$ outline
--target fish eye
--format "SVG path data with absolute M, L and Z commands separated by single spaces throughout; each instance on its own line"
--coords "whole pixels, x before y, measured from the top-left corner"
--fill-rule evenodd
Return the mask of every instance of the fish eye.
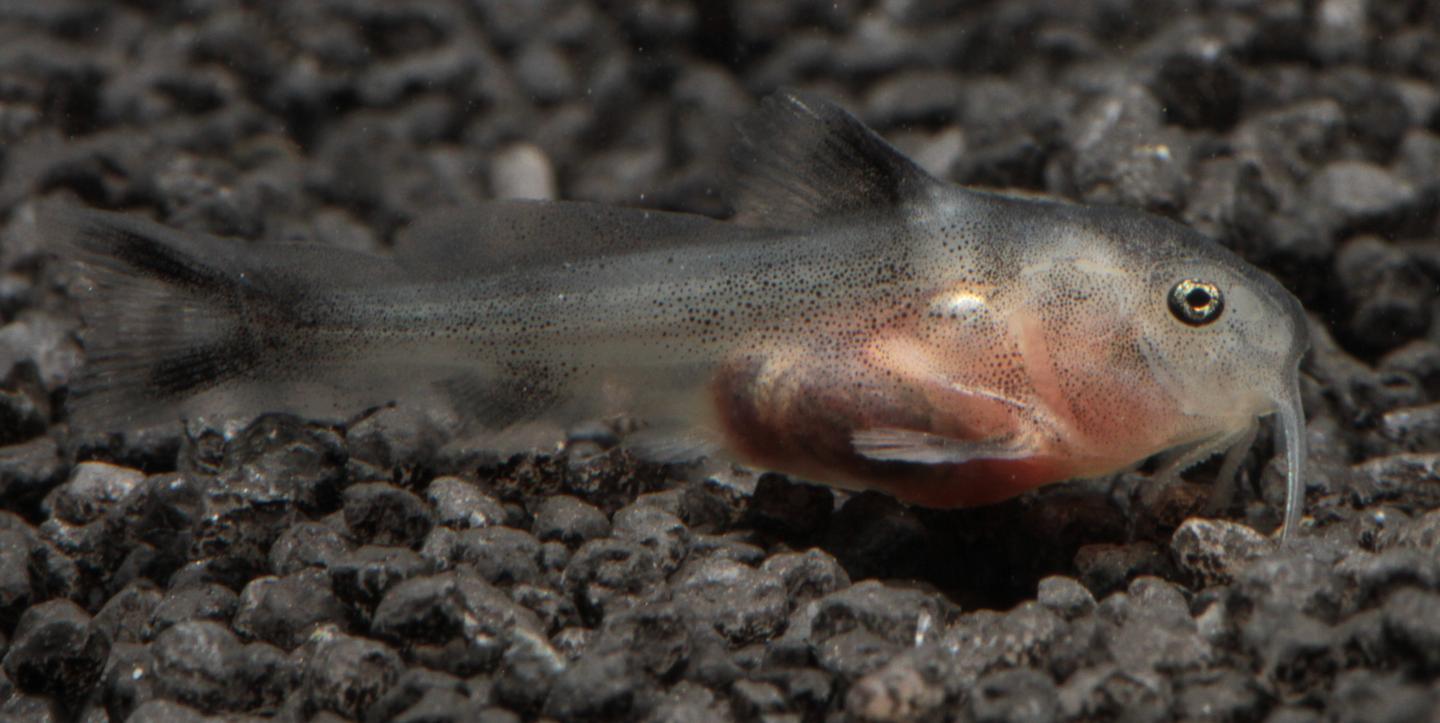
M 1223 296 L 1218 286 L 1205 281 L 1194 279 L 1187 279 L 1174 284 L 1168 295 L 1168 305 L 1172 314 L 1183 323 L 1194 326 L 1206 325 L 1219 318 L 1224 308 Z

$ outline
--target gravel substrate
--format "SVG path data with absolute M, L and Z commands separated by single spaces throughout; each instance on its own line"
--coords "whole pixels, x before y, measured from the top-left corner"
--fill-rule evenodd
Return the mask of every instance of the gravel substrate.
M 1422 720 L 1440 704 L 1440 3 L 1435 0 L 762 0 L 319 0 L 17 1 L 0 3 L 0 471 L 0 715 L 27 720 L 343 719 L 424 721 L 609 720 Z M 821 91 L 851 108 L 936 174 L 956 181 L 1145 207 L 1197 226 L 1283 280 L 1311 311 L 1316 347 L 1302 368 L 1311 452 L 1305 531 L 1293 546 L 1274 542 L 1284 480 L 1267 431 L 1246 462 L 1240 493 L 1220 517 L 1202 517 L 1213 464 L 1164 489 L 1139 474 L 1055 486 L 1002 505 L 950 513 L 908 508 L 880 495 L 847 495 L 765 474 L 641 463 L 616 450 L 606 427 L 578 428 L 564 453 L 507 457 L 469 447 L 442 424 L 399 406 L 343 423 L 270 415 L 238 427 L 200 420 L 100 438 L 70 433 L 63 402 L 83 356 L 62 269 L 35 232 L 37 209 L 57 201 L 136 211 L 174 226 L 251 239 L 310 240 L 377 252 L 426 211 L 496 196 L 556 196 L 726 215 L 723 155 L 735 118 L 781 85 Z

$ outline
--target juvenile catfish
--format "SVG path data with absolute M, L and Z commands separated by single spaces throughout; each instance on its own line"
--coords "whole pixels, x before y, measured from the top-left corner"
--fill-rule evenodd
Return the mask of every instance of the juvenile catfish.
M 485 426 L 503 429 L 531 419 L 565 423 L 623 410 L 651 421 L 650 445 L 673 448 L 677 439 L 712 443 L 748 464 L 846 488 L 879 490 L 913 503 L 942 508 L 993 503 L 1047 483 L 1113 472 L 1163 452 L 1169 477 L 1223 450 L 1222 483 L 1228 483 L 1254 438 L 1259 417 L 1278 412 L 1287 461 L 1286 536 L 1296 529 L 1303 499 L 1304 434 L 1296 367 L 1309 342 L 1300 303 L 1273 279 L 1191 229 L 1138 211 L 1019 199 L 952 186 L 930 176 L 839 107 L 807 94 L 784 93 L 768 99 L 743 123 L 735 154 L 740 186 L 736 221 L 581 203 L 493 202 L 423 221 L 407 231 L 392 259 L 311 246 L 252 245 L 181 233 L 131 216 L 89 211 L 60 212 L 50 228 L 83 266 L 88 371 L 75 389 L 77 422 L 111 428 L 141 419 L 219 409 L 317 411 L 384 402 L 439 388 Z

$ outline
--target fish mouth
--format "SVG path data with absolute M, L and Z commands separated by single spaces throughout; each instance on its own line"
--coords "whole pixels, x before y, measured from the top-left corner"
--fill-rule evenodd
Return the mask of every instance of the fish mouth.
M 1281 544 L 1287 544 L 1295 539 L 1299 529 L 1305 498 L 1305 464 L 1307 453 L 1303 407 L 1299 389 L 1299 373 L 1298 367 L 1274 397 L 1286 462 L 1286 497 L 1281 532 Z

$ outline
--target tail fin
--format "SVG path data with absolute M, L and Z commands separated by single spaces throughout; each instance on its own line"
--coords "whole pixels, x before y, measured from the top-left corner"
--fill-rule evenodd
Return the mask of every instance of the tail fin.
M 123 422 L 157 421 L 183 401 L 217 385 L 253 374 L 265 360 L 265 328 L 284 315 L 284 306 L 259 284 L 266 275 L 255 273 L 242 245 L 200 235 L 185 234 L 129 215 L 74 209 L 51 211 L 41 226 L 64 255 L 79 263 L 76 295 L 85 329 L 81 336 L 88 360 L 81 379 L 71 387 L 71 416 L 80 424 L 105 425 Z

